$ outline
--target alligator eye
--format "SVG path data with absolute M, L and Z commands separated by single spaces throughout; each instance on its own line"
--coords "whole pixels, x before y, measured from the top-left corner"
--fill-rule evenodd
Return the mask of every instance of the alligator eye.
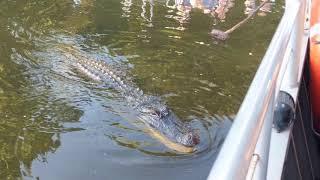
M 157 110 L 156 109 L 153 113 L 153 115 L 161 117 L 161 112 Z

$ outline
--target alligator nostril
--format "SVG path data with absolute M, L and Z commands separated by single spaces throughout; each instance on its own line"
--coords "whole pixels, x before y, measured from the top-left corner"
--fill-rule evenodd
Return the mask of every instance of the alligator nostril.
M 198 134 L 194 134 L 196 135 L 193 135 L 192 140 L 195 146 L 196 145 L 200 143 L 200 138 Z
M 188 135 L 188 140 L 190 144 L 194 146 L 200 143 L 200 138 L 198 133 L 194 132 L 189 132 Z
M 160 111 L 156 110 L 155 111 L 155 112 L 157 115 L 158 116 L 161 118 L 161 114 L 162 115 Z
M 189 133 L 185 135 L 184 140 L 184 144 L 187 146 L 194 146 L 200 143 L 200 139 L 198 134 L 193 132 L 189 132 Z

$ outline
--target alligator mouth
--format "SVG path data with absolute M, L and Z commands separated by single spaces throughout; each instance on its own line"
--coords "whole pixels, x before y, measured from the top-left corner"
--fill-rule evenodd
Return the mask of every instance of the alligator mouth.
M 175 142 L 171 140 L 167 137 L 162 134 L 158 131 L 153 128 L 148 128 L 147 131 L 149 131 L 151 135 L 152 136 L 156 139 L 158 140 L 167 147 L 181 153 L 192 153 L 196 151 L 196 150 L 195 146 L 188 146 Z
M 146 119 L 142 119 L 148 127 L 147 130 L 155 139 L 159 140 L 162 144 L 166 146 L 170 149 L 183 153 L 191 153 L 195 151 L 196 150 L 195 146 L 200 143 L 200 138 L 198 134 L 188 125 L 182 122 L 176 115 L 171 112 L 165 117 L 163 117 L 159 119 L 154 120 L 157 121 L 156 126 L 154 123 L 146 121 Z

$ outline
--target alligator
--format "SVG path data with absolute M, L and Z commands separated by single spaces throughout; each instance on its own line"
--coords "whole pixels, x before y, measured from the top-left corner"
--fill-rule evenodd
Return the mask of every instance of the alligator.
M 75 61 L 75 67 L 92 79 L 111 85 L 111 87 L 121 94 L 127 102 L 128 106 L 132 108 L 137 118 L 144 123 L 151 134 L 169 148 L 179 152 L 186 153 L 195 152 L 195 146 L 200 143 L 200 138 L 197 132 L 193 129 L 191 127 L 189 123 L 185 123 L 180 120 L 176 114 L 163 103 L 159 97 L 146 94 L 133 83 L 120 78 L 110 65 L 108 65 L 105 61 L 92 58 L 86 55 L 79 49 L 70 46 L 66 46 L 58 49 L 63 50 L 63 55 L 69 59 Z

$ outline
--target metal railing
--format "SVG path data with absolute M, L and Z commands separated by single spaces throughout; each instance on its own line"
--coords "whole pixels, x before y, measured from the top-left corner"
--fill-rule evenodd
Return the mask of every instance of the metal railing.
M 280 22 L 267 51 L 261 63 L 244 100 L 214 164 L 209 175 L 208 180 L 260 179 L 266 179 L 267 175 L 270 142 L 274 110 L 275 105 L 280 89 L 286 91 L 296 98 L 303 64 L 304 54 L 306 47 L 305 38 L 308 34 L 306 30 L 307 2 L 309 0 L 287 0 L 284 14 Z

